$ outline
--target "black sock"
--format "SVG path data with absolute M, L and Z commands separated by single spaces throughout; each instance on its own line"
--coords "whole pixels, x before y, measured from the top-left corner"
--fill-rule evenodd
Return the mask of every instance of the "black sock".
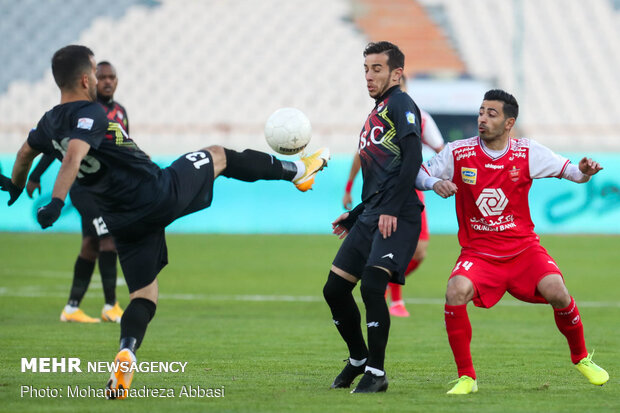
M 148 324 L 154 316 L 156 309 L 156 305 L 153 301 L 143 298 L 136 298 L 131 300 L 129 304 L 125 310 L 121 319 L 121 338 L 120 340 L 121 346 L 133 346 L 134 348 L 128 347 L 135 353 L 140 346 L 145 334 Z
M 287 180 L 291 181 L 295 176 L 297 172 L 297 167 L 293 162 L 285 161 L 281 161 L 269 154 L 248 149 L 244 150 L 242 153 L 225 148 L 227 166 L 221 175 L 247 182 L 253 182 L 257 180 Z
M 89 261 L 79 256 L 77 257 L 74 268 L 74 274 L 68 305 L 78 308 L 88 288 L 95 266 L 95 261 Z
M 99 255 L 99 269 L 103 288 L 105 303 L 113 306 L 116 302 L 116 297 L 115 293 L 117 277 L 117 253 L 114 251 L 101 251 Z
M 355 284 L 350 282 L 330 271 L 328 278 L 323 290 L 324 297 L 330 308 L 334 322 L 340 334 L 346 343 L 349 350 L 350 357 L 357 360 L 362 360 L 368 356 L 368 350 L 362 334 L 361 325 L 361 318 L 359 310 L 352 293 Z
M 389 276 L 386 271 L 376 267 L 366 267 L 362 275 L 360 291 L 366 308 L 367 331 L 369 354 L 367 366 L 375 368 L 380 370 L 384 370 L 385 351 L 388 339 L 390 324 L 390 314 L 385 299 L 385 293 L 389 280 Z

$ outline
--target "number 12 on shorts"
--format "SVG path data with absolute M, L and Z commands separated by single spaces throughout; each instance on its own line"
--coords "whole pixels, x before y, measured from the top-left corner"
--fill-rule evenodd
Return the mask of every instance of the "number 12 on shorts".
M 453 273 L 457 271 L 462 267 L 463 268 L 467 271 L 473 266 L 473 263 L 469 261 L 458 261 L 454 268 L 452 272 Z

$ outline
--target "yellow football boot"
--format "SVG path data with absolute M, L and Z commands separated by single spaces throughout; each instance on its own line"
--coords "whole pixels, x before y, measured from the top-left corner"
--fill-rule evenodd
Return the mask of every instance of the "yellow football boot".
M 609 380 L 609 376 L 608 372 L 593 362 L 592 359 L 593 353 L 587 356 L 579 361 L 575 366 L 589 381 L 591 383 L 595 385 L 603 385 Z
M 103 321 L 119 323 L 121 322 L 121 318 L 123 314 L 123 310 L 120 306 L 118 302 L 116 302 L 114 306 L 106 311 L 104 306 L 104 309 L 102 309 L 102 315 L 101 313 L 102 319 Z
M 447 394 L 451 394 L 460 395 L 474 393 L 478 391 L 477 381 L 469 376 L 464 375 L 455 380 L 456 383 L 451 390 L 448 391 Z
M 91 323 L 98 323 L 101 321 L 100 319 L 91 317 L 85 314 L 82 310 L 78 308 L 77 310 L 71 313 L 67 313 L 63 308 L 63 310 L 60 317 L 60 321 L 65 322 Z
M 322 148 L 311 155 L 303 157 L 300 159 L 305 166 L 305 171 L 303 175 L 293 181 L 295 185 L 300 191 L 305 192 L 313 187 L 315 174 L 324 168 L 330 158 L 330 152 L 328 148 Z

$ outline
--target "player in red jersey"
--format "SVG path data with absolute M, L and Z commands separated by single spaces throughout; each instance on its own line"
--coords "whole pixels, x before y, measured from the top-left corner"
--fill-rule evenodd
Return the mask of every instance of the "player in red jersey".
M 421 109 L 421 135 L 422 143 L 438 153 L 444 148 L 444 140 L 436 124 L 430 114 Z M 424 259 L 428 248 L 430 235 L 427 221 L 426 210 L 423 210 L 420 237 L 414 254 L 407 267 L 405 274 L 405 278 L 417 269 Z M 389 287 L 386 291 L 386 299 L 388 294 L 392 296 L 389 311 L 392 316 L 401 317 L 407 317 L 410 315 L 405 306 L 402 296 L 402 285 L 390 282 Z M 354 180 L 360 169 L 360 160 L 359 155 L 355 153 L 349 175 L 342 202 L 345 209 L 350 210 L 352 207 L 352 199 L 351 192 Z M 402 75 L 400 83 L 401 89 L 406 92 L 406 78 Z M 416 191 L 421 202 L 424 203 L 424 196 L 422 191 Z
M 576 367 L 592 384 L 601 385 L 608 381 L 609 374 L 593 362 L 586 349 L 582 321 L 574 300 L 566 288 L 562 274 L 556 263 L 539 243 L 530 214 L 528 195 L 533 179 L 549 177 L 563 178 L 579 183 L 585 183 L 602 168 L 598 163 L 585 157 L 576 166 L 535 141 L 525 138 L 513 139 L 508 136 L 518 116 L 518 104 L 513 96 L 501 90 L 491 90 L 486 93 L 479 111 L 478 122 L 479 136 L 449 143 L 443 151 L 422 166 L 416 180 L 417 189 L 432 190 L 444 198 L 455 195 L 456 210 L 459 226 L 458 236 L 462 251 L 452 271 L 446 292 L 445 321 L 449 341 L 457 366 L 459 378 L 448 394 L 467 394 L 477 391 L 476 373 L 473 366 L 470 350 L 472 331 L 466 308 L 471 300 L 477 307 L 490 308 L 498 302 L 506 291 L 521 301 L 552 304 L 557 329 L 567 338 L 572 361 Z

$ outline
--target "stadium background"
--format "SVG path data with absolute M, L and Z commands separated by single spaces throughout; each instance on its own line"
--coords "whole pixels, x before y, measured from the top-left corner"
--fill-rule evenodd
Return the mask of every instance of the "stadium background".
M 83 43 L 117 66 L 120 81 L 116 98 L 128 108 L 133 138 L 163 166 L 183 153 L 211 143 L 269 151 L 261 133 L 265 119 L 276 107 L 295 106 L 307 113 L 314 127 L 313 148 L 328 144 L 336 156 L 317 178 L 316 190 L 301 194 L 286 183 L 245 184 L 222 178 L 217 181 L 214 207 L 174 223 L 170 231 L 202 233 L 169 235 L 170 263 L 160 276 L 161 300 L 139 355 L 139 361 L 187 361 L 189 370 L 183 375 L 141 374 L 134 379 L 134 387 L 226 386 L 226 399 L 136 398 L 111 406 L 118 411 L 165 411 L 314 412 L 318 411 L 545 412 L 620 411 L 620 356 L 618 251 L 620 247 L 620 127 L 618 28 L 620 8 L 619 0 L 294 0 L 0 0 L 0 166 L 6 175 L 25 136 L 44 111 L 58 102 L 59 94 L 48 69 L 52 52 L 69 43 Z M 470 308 L 475 333 L 471 348 L 480 374 L 480 393 L 467 398 L 442 397 L 456 376 L 443 319 L 445 283 L 459 250 L 455 232 L 453 203 L 427 193 L 431 240 L 426 261 L 407 283 L 404 294 L 411 318 L 393 318 L 386 364 L 391 386 L 386 394 L 360 398 L 327 389 L 346 355 L 320 291 L 340 240 L 327 234 L 331 220 L 342 211 L 340 201 L 359 131 L 372 103 L 364 89 L 361 51 L 368 40 L 389 39 L 404 47 L 411 95 L 434 116 L 447 140 L 475 134 L 475 118 L 484 90 L 498 86 L 515 93 L 522 107 L 517 134 L 532 137 L 576 161 L 583 153 L 600 160 L 606 168 L 586 186 L 548 179 L 535 182 L 531 195 L 533 217 L 539 233 L 599 233 L 595 235 L 542 235 L 542 242 L 561 267 L 586 323 L 588 350 L 596 350 L 595 360 L 608 370 L 612 379 L 603 388 L 588 385 L 569 363 L 565 340 L 555 329 L 549 307 L 523 304 L 507 296 L 492 311 Z M 0 411 L 110 411 L 111 403 L 93 398 L 29 398 L 20 396 L 20 386 L 100 388 L 108 377 L 100 373 L 67 374 L 21 373 L 21 357 L 78 357 L 85 361 L 110 361 L 117 348 L 117 324 L 76 325 L 57 321 L 71 284 L 73 261 L 80 245 L 79 219 L 69 205 L 53 228 L 41 232 L 33 217 L 36 207 L 48 201 L 58 162 L 43 177 L 43 194 L 32 202 L 24 194 L 12 208 L 6 208 L 7 194 L 0 195 L 0 403 Z M 87 314 L 98 315 L 102 304 L 102 287 L 97 273 L 81 306 Z M 119 276 L 117 292 L 122 307 L 130 301 L 124 280 Z
M 11 170 L 14 155 L 30 129 L 45 110 L 57 103 L 59 96 L 48 65 L 53 51 L 68 43 L 90 45 L 99 60 L 110 60 L 118 69 L 119 85 L 115 98 L 128 108 L 132 138 L 162 166 L 183 153 L 211 144 L 270 151 L 262 135 L 263 122 L 277 107 L 297 106 L 310 117 L 313 127 L 312 149 L 328 145 L 335 155 L 328 169 L 318 177 L 315 191 L 301 195 L 284 183 L 251 185 L 218 179 L 213 207 L 175 223 L 169 230 L 183 232 L 288 233 L 329 233 L 331 220 L 341 212 L 340 200 L 360 128 L 372 104 L 364 88 L 361 51 L 369 40 L 390 39 L 405 50 L 409 90 L 416 102 L 434 116 L 447 140 L 476 135 L 475 116 L 484 91 L 496 86 L 514 93 L 522 106 L 516 134 L 531 137 L 576 161 L 582 153 L 600 159 L 606 170 L 585 187 L 552 181 L 534 183 L 532 195 L 533 215 L 539 233 L 620 233 L 620 127 L 620 57 L 617 46 L 620 5 L 617 0 L 565 1 L 514 0 L 491 3 L 483 1 L 414 0 L 278 0 L 250 1 L 110 0 L 89 2 L 86 8 L 81 0 L 0 0 L 0 57 L 4 65 L 0 75 L 0 165 L 5 174 Z M 57 165 L 44 175 L 42 196 L 32 201 L 23 195 L 14 208 L 2 208 L 0 231 L 37 231 L 34 215 L 37 206 L 48 201 Z M 452 203 L 430 194 L 427 200 L 431 232 L 452 234 L 456 229 Z M 79 219 L 69 207 L 51 231 L 79 231 Z M 362 184 L 357 180 L 353 193 L 358 195 Z

